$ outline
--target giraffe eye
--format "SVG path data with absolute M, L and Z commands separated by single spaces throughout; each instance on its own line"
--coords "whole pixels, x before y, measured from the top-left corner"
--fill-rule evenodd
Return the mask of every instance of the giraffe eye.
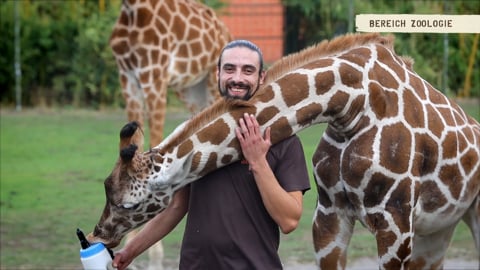
M 134 209 L 139 208 L 137 207 L 141 204 L 139 203 L 126 203 L 118 205 L 119 208 L 125 209 L 129 210 L 127 209 Z

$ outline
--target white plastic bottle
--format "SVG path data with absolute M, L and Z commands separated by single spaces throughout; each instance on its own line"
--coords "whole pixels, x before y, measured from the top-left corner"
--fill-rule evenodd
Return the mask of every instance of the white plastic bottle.
M 108 250 L 103 243 L 98 243 L 90 244 L 86 239 L 82 231 L 77 228 L 77 235 L 80 241 L 81 246 L 80 253 L 80 257 L 84 270 L 106 270 L 111 269 L 112 256 Z
M 107 270 L 108 265 L 111 264 L 112 259 L 108 251 L 105 246 L 101 243 L 96 243 L 91 245 L 88 248 L 80 250 L 80 256 L 81 260 L 84 270 Z

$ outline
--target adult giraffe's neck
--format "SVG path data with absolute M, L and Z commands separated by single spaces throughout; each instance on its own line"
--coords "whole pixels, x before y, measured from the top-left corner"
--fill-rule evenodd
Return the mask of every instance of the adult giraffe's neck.
M 202 113 L 183 126 L 171 137 L 167 137 L 164 143 L 153 149 L 156 154 L 154 167 L 160 168 L 159 173 L 154 173 L 149 181 L 154 189 L 162 189 L 168 186 L 173 186 L 177 189 L 201 177 L 214 170 L 239 160 L 241 156 L 241 149 L 235 134 L 235 129 L 238 125 L 238 121 L 245 113 L 255 115 L 260 125 L 262 135 L 267 127 L 271 127 L 271 140 L 273 145 L 303 129 L 315 124 L 328 121 L 331 115 L 324 115 L 324 106 L 317 100 L 308 100 L 308 98 L 290 104 L 285 101 L 285 97 L 291 95 L 292 87 L 281 87 L 277 84 L 272 84 L 263 89 L 249 101 L 220 101 L 207 111 Z M 294 95 L 308 97 L 309 86 L 296 89 Z

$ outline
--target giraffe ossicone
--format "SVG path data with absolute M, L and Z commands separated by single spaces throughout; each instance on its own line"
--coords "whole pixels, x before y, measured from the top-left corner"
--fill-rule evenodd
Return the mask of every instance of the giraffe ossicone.
M 352 235 L 355 222 L 359 221 L 375 235 L 380 269 L 441 269 L 455 226 L 463 220 L 471 230 L 476 247 L 480 248 L 480 124 L 413 71 L 412 60 L 396 55 L 393 48 L 393 37 L 376 34 L 350 34 L 324 42 L 283 58 L 270 68 L 265 83 L 250 100 L 220 100 L 188 121 L 163 143 L 147 152 L 135 151 L 130 163 L 119 160 L 105 183 L 107 202 L 101 218 L 90 238 L 114 247 L 127 231 L 143 224 L 167 207 L 175 191 L 218 168 L 239 160 L 241 156 L 239 143 L 235 135 L 236 122 L 246 113 L 255 115 L 263 132 L 267 126 L 271 128 L 271 142 L 275 143 L 317 123 L 329 123 L 312 158 L 318 195 L 312 231 L 317 265 L 322 269 L 342 269 L 346 268 L 347 248 Z M 138 127 L 130 138 L 122 138 L 120 150 L 143 139 Z M 117 206 L 128 203 L 129 208 Z

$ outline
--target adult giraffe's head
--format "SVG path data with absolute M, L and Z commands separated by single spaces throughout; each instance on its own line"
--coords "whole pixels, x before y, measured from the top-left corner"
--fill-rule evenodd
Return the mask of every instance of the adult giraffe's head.
M 106 203 L 102 215 L 93 232 L 86 236 L 90 242 L 101 242 L 111 248 L 117 246 L 121 240 L 127 233 L 143 224 L 165 209 L 169 202 L 173 193 L 172 187 L 167 187 L 161 190 L 152 191 L 148 183 L 153 171 L 159 171 L 158 164 L 158 153 L 155 155 L 150 152 L 143 152 L 143 144 L 144 136 L 139 124 L 136 122 L 131 122 L 124 126 L 120 133 L 119 157 L 111 173 L 104 182 L 106 198 Z

